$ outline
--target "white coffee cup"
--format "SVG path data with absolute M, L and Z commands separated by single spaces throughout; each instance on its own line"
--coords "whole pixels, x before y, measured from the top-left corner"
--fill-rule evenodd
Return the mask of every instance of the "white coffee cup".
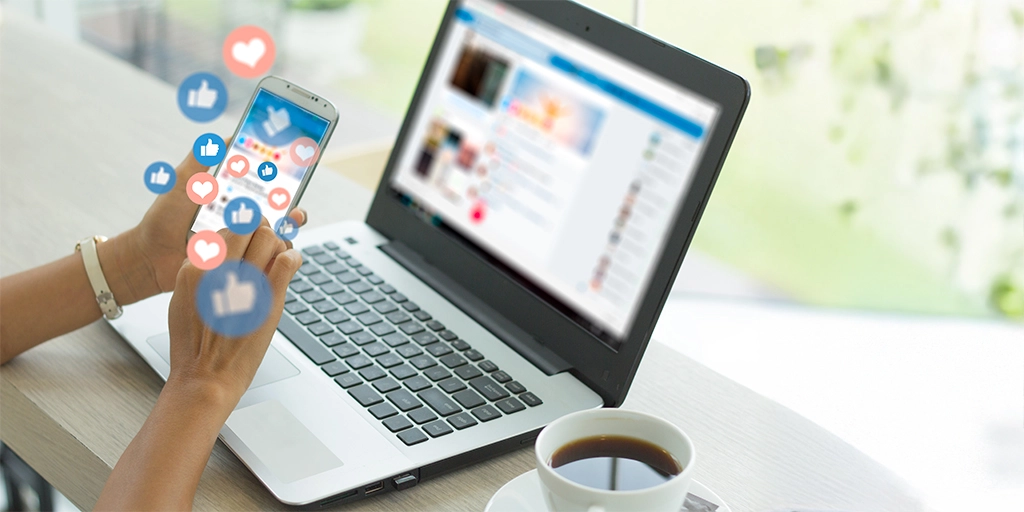
M 624 512 L 651 511 L 678 512 L 683 504 L 690 486 L 695 459 L 695 452 L 692 442 L 681 429 L 661 418 L 640 412 L 606 408 L 578 412 L 563 417 L 549 424 L 538 436 L 535 446 L 536 464 L 546 502 L 550 510 L 558 512 Z M 641 490 L 605 490 L 582 485 L 559 475 L 551 466 L 551 458 L 558 449 L 581 439 L 604 435 L 631 437 L 653 443 L 670 453 L 682 467 L 681 473 L 663 483 Z

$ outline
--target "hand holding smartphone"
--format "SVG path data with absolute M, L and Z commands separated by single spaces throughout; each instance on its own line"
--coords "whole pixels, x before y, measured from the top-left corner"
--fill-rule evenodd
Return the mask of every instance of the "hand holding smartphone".
M 191 233 L 207 230 L 217 231 L 225 227 L 224 209 L 232 199 L 246 197 L 256 202 L 262 215 L 273 226 L 297 205 L 318 163 L 322 149 L 330 139 L 338 120 L 337 110 L 331 102 L 281 78 L 271 76 L 260 81 L 233 136 L 224 158 L 212 174 L 218 182 L 219 196 L 209 204 L 199 208 L 192 224 Z

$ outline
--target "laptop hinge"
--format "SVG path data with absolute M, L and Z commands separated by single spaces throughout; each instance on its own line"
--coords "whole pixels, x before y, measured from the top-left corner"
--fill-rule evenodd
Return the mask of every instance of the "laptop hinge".
M 505 318 L 472 294 L 401 242 L 394 241 L 378 247 L 384 252 L 402 265 L 522 356 L 548 375 L 553 375 L 571 369 L 571 365 L 552 351 L 540 343 L 528 333 Z

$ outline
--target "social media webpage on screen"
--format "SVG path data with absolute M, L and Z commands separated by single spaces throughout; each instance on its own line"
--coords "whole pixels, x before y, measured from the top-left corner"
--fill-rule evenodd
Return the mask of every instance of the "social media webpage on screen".
M 282 187 L 292 201 L 309 167 L 297 165 L 289 155 L 290 146 L 299 138 L 308 137 L 320 145 L 329 125 L 329 121 L 261 88 L 256 95 L 235 140 L 231 144 L 217 175 L 219 195 L 213 202 L 201 208 L 193 227 L 193 231 L 211 230 L 216 231 L 224 228 L 224 208 L 232 199 L 242 196 L 252 198 L 259 206 L 261 212 L 273 228 L 287 212 L 287 207 L 277 203 L 273 209 L 268 200 L 268 193 Z M 236 155 L 242 155 L 247 162 L 248 170 L 244 176 L 234 178 L 228 170 L 230 163 L 237 162 Z M 268 182 L 260 178 L 260 172 L 266 173 L 266 162 L 273 163 L 277 170 L 276 176 Z
M 715 120 L 720 106 L 516 10 L 483 0 L 468 0 L 460 5 L 438 57 L 440 61 L 425 90 L 391 184 L 401 198 L 439 224 L 476 245 L 547 296 L 553 304 L 594 333 L 613 343 L 621 341 L 628 331 Z

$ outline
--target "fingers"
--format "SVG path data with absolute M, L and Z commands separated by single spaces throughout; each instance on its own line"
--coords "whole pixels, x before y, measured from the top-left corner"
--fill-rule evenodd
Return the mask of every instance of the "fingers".
M 187 181 L 195 174 L 202 172 L 207 172 L 209 168 L 199 163 L 195 158 L 192 150 L 190 150 L 184 159 L 176 168 L 177 178 L 176 188 L 180 185 L 183 191 Z M 231 138 L 225 138 L 225 148 L 230 147 L 231 143 Z
M 265 218 L 263 223 L 253 234 L 243 258 L 246 261 L 250 263 L 259 269 L 266 269 L 271 260 L 287 249 L 285 244 L 267 224 Z
M 276 298 L 283 295 L 295 273 L 302 264 L 302 258 L 300 253 L 294 249 L 289 249 L 276 256 L 268 273 L 268 279 Z
M 306 211 L 302 208 L 295 207 L 289 214 L 289 217 L 296 221 L 297 225 L 300 227 L 304 226 L 308 220 L 308 215 Z
M 227 228 L 224 228 L 217 232 L 224 238 L 227 248 L 225 254 L 225 260 L 238 260 L 242 259 L 246 252 L 253 234 L 242 235 L 234 233 Z M 261 226 L 266 225 L 266 221 L 262 220 Z

